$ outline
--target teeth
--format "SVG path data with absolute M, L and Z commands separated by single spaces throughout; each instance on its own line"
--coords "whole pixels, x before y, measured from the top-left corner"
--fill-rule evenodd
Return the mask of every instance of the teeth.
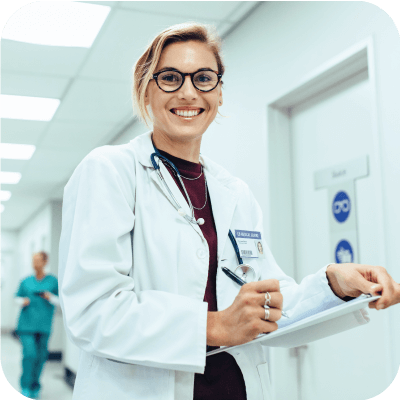
M 200 112 L 200 110 L 194 110 L 186 111 L 180 110 L 176 110 L 173 112 L 177 115 L 185 117 L 190 117 L 197 116 Z

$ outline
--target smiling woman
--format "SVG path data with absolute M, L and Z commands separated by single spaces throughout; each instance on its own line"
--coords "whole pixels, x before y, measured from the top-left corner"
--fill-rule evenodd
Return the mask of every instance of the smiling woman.
M 166 64 L 165 56 L 163 65 L 160 60 L 164 49 L 169 45 L 174 43 L 197 42 L 196 44 L 204 44 L 205 52 L 213 55 L 206 54 L 206 59 L 202 60 L 198 60 L 198 62 L 209 62 L 208 68 L 215 69 L 222 76 L 226 70 L 222 60 L 221 41 L 216 31 L 212 26 L 208 26 L 196 23 L 187 23 L 172 26 L 168 28 L 157 35 L 143 54 L 138 60 L 134 68 L 134 77 L 133 98 L 134 108 L 143 122 L 148 126 L 148 119 L 152 120 L 146 106 L 146 92 L 148 84 L 153 78 L 155 72 L 160 72 L 164 69 L 173 69 L 173 66 L 177 64 L 182 69 L 181 60 L 171 60 L 172 64 Z M 188 67 L 193 67 L 193 65 L 188 65 Z M 185 71 L 189 73 L 194 71 Z M 196 52 L 192 51 L 192 55 Z M 191 61 L 188 58 L 187 62 Z

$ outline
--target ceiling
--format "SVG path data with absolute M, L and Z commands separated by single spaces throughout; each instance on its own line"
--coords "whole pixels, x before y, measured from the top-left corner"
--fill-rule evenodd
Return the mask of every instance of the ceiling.
M 131 75 L 132 67 L 152 38 L 163 29 L 171 25 L 194 20 L 215 25 L 220 35 L 224 38 L 246 17 L 258 6 L 260 2 L 230 1 L 167 2 L 133 1 L 100 1 L 87 3 L 110 6 L 111 10 L 92 46 L 88 48 L 48 46 L 25 43 L 5 39 L 1 40 L 1 94 L 55 98 L 61 102 L 52 120 L 48 122 L 6 119 L 1 119 L 1 143 L 33 144 L 37 149 L 30 160 L 1 160 L 1 171 L 21 172 L 22 177 L 18 185 L 2 184 L 2 190 L 10 190 L 13 196 L 4 203 L 5 208 L 1 216 L 2 230 L 18 230 L 42 207 L 51 199 L 61 199 L 66 182 L 79 162 L 94 148 L 111 142 L 123 133 L 123 127 L 131 125 L 133 118 L 131 96 Z

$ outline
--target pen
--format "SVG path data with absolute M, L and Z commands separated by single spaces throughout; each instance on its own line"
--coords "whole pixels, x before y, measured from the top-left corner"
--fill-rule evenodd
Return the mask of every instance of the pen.
M 222 271 L 232 280 L 241 286 L 242 286 L 247 283 L 229 269 L 225 267 L 222 267 Z M 281 315 L 287 318 L 288 318 L 288 316 L 283 310 Z

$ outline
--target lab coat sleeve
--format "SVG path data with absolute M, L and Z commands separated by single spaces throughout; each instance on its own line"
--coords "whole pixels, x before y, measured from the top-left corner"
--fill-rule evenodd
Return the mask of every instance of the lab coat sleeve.
M 266 242 L 264 240 L 264 249 L 265 257 L 261 272 L 261 279 L 278 279 L 280 283 L 280 290 L 283 296 L 283 310 L 288 314 L 289 318 L 282 318 L 276 323 L 281 327 L 341 304 L 346 303 L 334 294 L 329 285 L 326 273 L 326 269 L 330 264 L 326 265 L 315 273 L 307 276 L 298 284 L 295 280 L 284 273 L 275 260 Z M 252 203 L 252 210 L 254 210 L 254 214 L 256 230 L 262 232 L 263 230 L 263 220 L 261 208 L 251 193 Z
M 200 373 L 204 373 L 206 349 L 207 303 L 176 294 L 153 290 L 146 290 L 136 293 L 134 279 L 128 275 L 132 266 L 132 253 L 130 231 L 134 228 L 135 216 L 133 212 L 135 196 L 133 192 L 135 176 L 128 176 L 133 182 L 130 187 L 115 166 L 103 153 L 99 153 L 99 148 L 89 154 L 75 170 L 64 191 L 62 218 L 62 231 L 60 240 L 59 275 L 60 302 L 67 334 L 70 340 L 83 350 L 91 354 L 119 362 L 137 364 L 146 366 Z

